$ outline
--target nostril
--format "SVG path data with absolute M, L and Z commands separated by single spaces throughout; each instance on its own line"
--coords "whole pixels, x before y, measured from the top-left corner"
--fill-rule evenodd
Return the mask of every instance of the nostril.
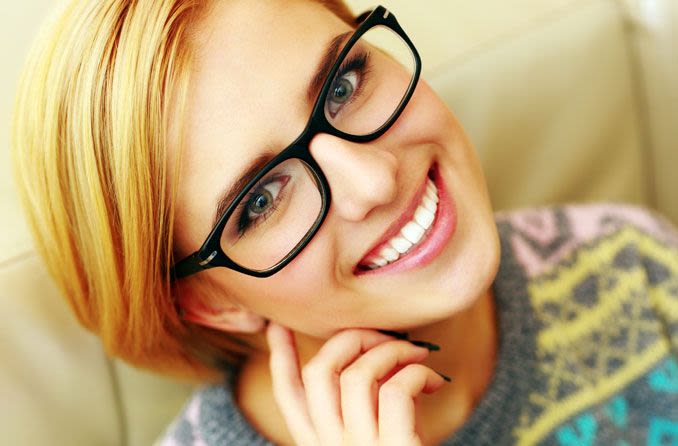
M 360 221 L 364 219 L 372 208 L 365 206 L 360 206 L 355 203 L 349 203 L 347 207 L 348 208 L 345 213 L 345 219 L 352 221 Z

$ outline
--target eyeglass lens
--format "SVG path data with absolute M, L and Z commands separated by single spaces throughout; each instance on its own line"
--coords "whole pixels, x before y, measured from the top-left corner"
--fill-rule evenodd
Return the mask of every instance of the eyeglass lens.
M 294 158 L 278 164 L 245 194 L 226 224 L 221 237 L 221 248 L 228 257 L 243 267 L 257 271 L 264 271 L 276 265 L 301 243 L 317 222 L 322 211 L 322 196 L 318 182 L 311 168 L 302 160 Z M 324 111 L 328 122 L 338 130 L 353 135 L 367 135 L 375 132 L 390 120 L 408 91 L 414 75 L 416 61 L 409 46 L 394 31 L 382 26 L 377 26 L 367 31 L 354 45 L 342 61 L 325 100 Z
M 367 31 L 357 42 L 345 57 L 330 89 L 325 102 L 325 115 L 330 124 L 338 130 L 348 134 L 360 136 L 373 133 L 389 121 L 409 89 L 415 69 L 415 60 L 410 48 L 397 33 L 384 26 L 375 26 Z

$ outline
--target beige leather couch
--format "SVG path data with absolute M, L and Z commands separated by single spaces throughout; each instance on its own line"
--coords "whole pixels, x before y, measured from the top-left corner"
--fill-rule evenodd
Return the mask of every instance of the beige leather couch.
M 435 87 L 459 116 L 477 147 L 485 167 L 496 209 L 556 202 L 602 200 L 621 200 L 653 206 L 678 223 L 678 129 L 678 3 L 674 0 L 440 0 L 436 1 L 382 0 L 397 15 L 423 55 L 425 78 Z M 149 445 L 180 407 L 192 386 L 166 380 L 105 357 L 97 340 L 78 326 L 57 294 L 32 246 L 11 186 L 6 126 L 18 68 L 33 33 L 53 2 L 46 0 L 27 0 L 4 4 L 0 13 L 4 66 L 1 87 L 0 211 L 0 443 L 10 445 Z M 372 6 L 372 1 L 350 0 L 356 11 Z

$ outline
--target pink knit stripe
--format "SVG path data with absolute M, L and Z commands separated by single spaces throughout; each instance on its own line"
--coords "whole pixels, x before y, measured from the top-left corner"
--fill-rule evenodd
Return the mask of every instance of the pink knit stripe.
M 525 269 L 529 278 L 543 274 L 582 245 L 596 238 L 604 237 L 617 229 L 622 222 L 636 227 L 642 231 L 654 235 L 667 234 L 660 219 L 647 210 L 635 206 L 608 204 L 596 204 L 592 205 L 572 206 L 563 207 L 571 237 L 556 246 L 557 238 L 561 233 L 557 226 L 555 208 L 545 208 L 498 214 L 498 221 L 507 220 L 518 232 L 513 235 L 510 241 L 515 252 L 517 259 Z M 667 242 L 678 243 L 678 234 L 671 233 Z M 540 249 L 533 247 L 535 243 Z

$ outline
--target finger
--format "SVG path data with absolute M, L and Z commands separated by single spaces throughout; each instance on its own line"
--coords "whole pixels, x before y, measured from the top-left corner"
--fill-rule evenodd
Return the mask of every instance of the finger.
M 395 339 L 372 330 L 358 329 L 349 329 L 336 334 L 323 345 L 316 355 L 304 368 L 302 373 L 310 415 L 316 428 L 322 444 L 331 444 L 334 439 L 342 439 L 344 427 L 340 402 L 339 373 L 350 364 L 362 353 L 381 343 Z
M 341 389 L 341 404 L 345 430 L 351 438 L 364 438 L 377 440 L 378 436 L 377 409 L 377 397 L 379 386 L 378 381 L 402 366 L 423 360 L 430 353 L 427 349 L 415 346 L 406 341 L 390 341 L 376 346 L 357 359 L 343 371 L 340 377 Z
M 270 366 L 274 398 L 297 445 L 312 445 L 319 444 L 308 411 L 304 388 L 300 375 L 298 357 L 294 337 L 289 329 L 270 321 L 266 331 L 267 340 L 270 351 Z
M 410 364 L 398 372 L 388 381 L 379 388 L 379 403 L 378 412 L 379 438 L 386 444 L 402 444 L 402 440 L 410 440 L 419 439 L 416 430 L 416 418 L 414 398 L 421 392 L 431 393 L 440 388 L 445 382 L 442 377 L 426 366 L 419 364 Z

